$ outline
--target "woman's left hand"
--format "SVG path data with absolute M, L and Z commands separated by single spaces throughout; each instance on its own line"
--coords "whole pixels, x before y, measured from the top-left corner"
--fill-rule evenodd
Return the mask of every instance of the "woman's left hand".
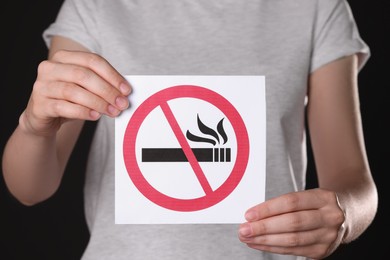
M 337 196 L 335 192 L 322 189 L 313 189 L 310 190 L 288 193 L 264 202 L 251 208 L 246 212 L 245 217 L 248 222 L 241 224 L 239 230 L 239 239 L 250 247 L 256 249 L 278 254 L 287 254 L 303 256 L 316 259 L 321 259 L 331 254 L 340 244 L 345 231 L 343 224 L 345 220 L 345 215 L 339 204 Z

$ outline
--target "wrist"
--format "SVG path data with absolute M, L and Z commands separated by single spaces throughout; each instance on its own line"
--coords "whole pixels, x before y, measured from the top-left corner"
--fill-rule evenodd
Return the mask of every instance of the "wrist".
M 348 230 L 346 222 L 347 222 L 347 216 L 346 211 L 341 202 L 340 201 L 339 194 L 336 192 L 335 194 L 338 205 L 344 216 L 344 220 L 339 229 L 337 241 L 341 241 L 338 243 L 345 244 L 346 244 L 346 238 L 348 234 Z
M 42 129 L 37 129 L 37 128 L 33 126 L 26 110 L 25 109 L 21 115 L 20 114 L 19 121 L 19 128 L 22 133 L 28 136 L 42 137 L 46 138 L 55 136 L 55 135 L 59 128 L 59 126 L 54 126 L 54 124 L 46 130 Z

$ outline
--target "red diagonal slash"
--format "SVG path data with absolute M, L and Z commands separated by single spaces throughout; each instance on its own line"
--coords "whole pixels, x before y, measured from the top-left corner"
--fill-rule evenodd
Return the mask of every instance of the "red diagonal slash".
M 161 102 L 160 106 L 168 121 L 172 129 L 190 164 L 196 175 L 196 176 L 200 183 L 206 195 L 211 194 L 213 191 L 206 177 L 189 144 L 182 131 L 167 102 Z

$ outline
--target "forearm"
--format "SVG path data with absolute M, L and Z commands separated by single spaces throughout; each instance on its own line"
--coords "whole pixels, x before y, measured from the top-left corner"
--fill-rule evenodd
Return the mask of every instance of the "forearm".
M 3 172 L 5 181 L 10 192 L 21 202 L 28 205 L 34 204 L 44 200 L 51 196 L 58 189 L 63 172 L 63 168 L 60 165 L 57 154 L 56 141 L 56 135 L 50 136 L 38 136 L 26 133 L 19 125 L 10 138 L 5 148 L 3 156 Z
M 352 55 L 327 64 L 313 73 L 310 78 L 308 110 L 308 122 L 311 140 L 320 188 L 337 192 L 341 208 L 345 211 L 345 231 L 342 242 L 347 243 L 357 238 L 371 223 L 375 215 L 378 201 L 376 187 L 371 174 L 366 152 L 360 112 L 357 80 L 358 60 L 356 55 Z

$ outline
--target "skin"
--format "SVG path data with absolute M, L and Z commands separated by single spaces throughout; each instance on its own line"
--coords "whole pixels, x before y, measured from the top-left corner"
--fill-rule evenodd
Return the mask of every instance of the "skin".
M 364 145 L 359 107 L 357 79 L 358 67 L 358 58 L 355 54 L 332 62 L 320 68 L 311 74 L 309 78 L 308 104 L 307 111 L 309 129 L 319 182 L 319 188 L 310 190 L 290 193 L 269 200 L 248 210 L 245 216 L 248 222 L 241 225 L 239 231 L 239 239 L 250 247 L 274 253 L 300 255 L 315 259 L 320 259 L 330 255 L 342 243 L 347 243 L 357 238 L 371 223 L 376 213 L 378 200 L 376 187 L 372 178 Z
M 123 77 L 105 60 L 101 57 L 91 53 L 83 46 L 66 38 L 54 37 L 49 53 L 49 58 L 39 65 L 37 78 L 34 84 L 31 96 L 25 110 L 20 117 L 19 124 L 6 145 L 3 157 L 3 166 L 4 178 L 11 193 L 25 205 L 32 205 L 42 201 L 53 195 L 59 186 L 68 160 L 83 126 L 84 120 L 98 120 L 102 114 L 114 117 L 129 106 L 127 97 L 131 91 L 131 87 Z M 24 164 L 19 163 L 19 158 L 24 158 Z
M 377 191 L 371 175 L 366 156 L 360 118 L 357 83 L 357 57 L 353 55 L 330 63 L 313 72 L 308 79 L 309 85 L 308 121 L 320 188 L 285 194 L 266 201 L 248 210 L 245 215 L 247 222 L 240 225 L 237 238 L 252 248 L 280 254 L 300 255 L 318 259 L 328 256 L 342 243 L 347 243 L 357 238 L 369 225 L 375 216 L 377 205 Z M 85 120 L 98 120 L 102 114 L 115 117 L 129 106 L 127 97 L 131 92 L 131 87 L 126 81 L 104 58 L 90 52 L 83 46 L 66 38 L 54 36 L 48 58 L 39 65 L 37 78 L 29 101 L 25 110 L 20 117 L 19 124 L 6 145 L 3 157 L 3 168 L 4 178 L 11 193 L 24 205 L 33 205 L 45 200 L 54 194 L 60 185 L 65 167 L 82 128 Z M 24 158 L 23 165 L 17 158 Z

